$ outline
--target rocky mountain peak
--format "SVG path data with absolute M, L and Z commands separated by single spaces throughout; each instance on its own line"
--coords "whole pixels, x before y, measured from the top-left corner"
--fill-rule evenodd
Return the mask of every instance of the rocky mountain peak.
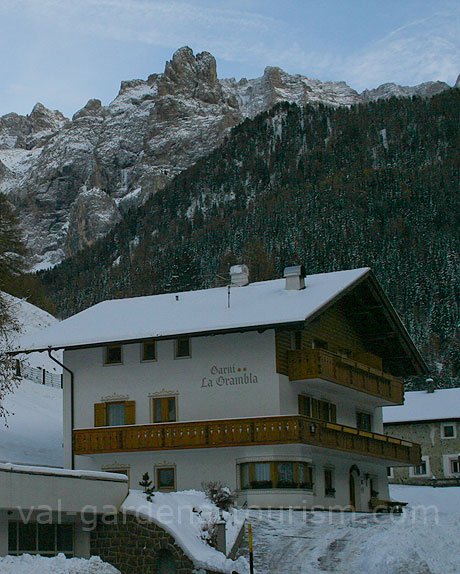
M 450 87 L 442 82 L 430 82 L 410 88 L 389 84 L 359 94 L 344 82 L 324 82 L 297 74 L 291 75 L 276 67 L 267 66 L 262 77 L 246 80 L 218 79 L 215 58 L 208 52 L 195 53 L 185 45 L 176 51 L 166 64 L 164 72 L 151 74 L 147 80 L 139 79 L 122 82 L 119 94 L 109 105 L 103 106 L 100 100 L 92 99 L 68 121 L 60 112 L 49 110 L 39 102 L 28 116 L 8 114 L 0 118 L 0 192 L 6 193 L 20 212 L 28 242 L 33 253 L 32 262 L 36 269 L 55 264 L 104 235 L 128 209 L 138 207 L 152 194 L 163 188 L 172 178 L 218 146 L 231 129 L 246 117 L 253 117 L 281 101 L 313 105 L 346 106 L 387 97 L 431 96 Z
M 96 116 L 101 115 L 102 107 L 102 102 L 98 99 L 90 99 L 85 106 L 74 114 L 72 118 L 73 121 L 79 118 L 83 117 L 92 116 Z
M 217 77 L 217 70 L 215 58 L 209 52 L 203 52 L 194 56 L 193 52 L 189 47 L 185 46 L 177 50 L 173 55 L 172 59 L 166 63 L 164 74 L 159 77 L 159 84 L 158 93 L 160 96 L 167 95 L 187 95 L 211 103 L 215 103 L 222 98 L 222 92 L 220 84 Z
M 31 114 L 28 116 L 31 124 L 32 131 L 36 133 L 37 132 L 51 130 L 58 130 L 66 123 L 67 119 L 60 111 L 47 109 L 42 103 L 37 103 L 32 110 Z

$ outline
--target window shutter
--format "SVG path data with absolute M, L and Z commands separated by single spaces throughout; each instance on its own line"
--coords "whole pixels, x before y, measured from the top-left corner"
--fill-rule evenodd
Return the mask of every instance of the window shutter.
M 335 423 L 336 421 L 336 405 L 332 403 L 330 405 L 331 422 Z
M 105 403 L 98 403 L 94 404 L 94 426 L 97 427 L 105 426 L 106 424 L 106 416 Z
M 129 425 L 130 424 L 135 424 L 135 401 L 126 401 L 125 404 L 125 424 Z

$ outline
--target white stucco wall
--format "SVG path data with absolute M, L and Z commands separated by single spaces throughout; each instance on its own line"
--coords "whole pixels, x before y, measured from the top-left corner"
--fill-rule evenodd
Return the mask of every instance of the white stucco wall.
M 192 338 L 191 343 L 191 358 L 174 359 L 174 340 L 158 341 L 157 346 L 157 361 L 141 362 L 141 344 L 123 345 L 123 365 L 103 365 L 104 348 L 100 347 L 64 352 L 65 363 L 74 373 L 74 428 L 94 427 L 94 404 L 113 396 L 115 400 L 134 400 L 136 404 L 136 424 L 152 423 L 150 410 L 151 396 L 159 394 L 176 394 L 178 407 L 177 414 L 179 421 L 261 416 L 279 413 L 278 377 L 276 373 L 274 331 L 270 330 L 262 333 L 254 332 Z M 65 449 L 65 466 L 70 466 L 70 404 L 69 377 L 65 377 L 64 389 Z M 234 377 L 241 377 L 248 382 L 241 384 L 229 384 Z

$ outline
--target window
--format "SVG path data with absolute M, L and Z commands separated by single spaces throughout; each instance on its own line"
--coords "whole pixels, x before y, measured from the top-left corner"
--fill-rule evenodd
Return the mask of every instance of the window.
M 176 397 L 162 397 L 152 399 L 152 418 L 153 422 L 161 422 L 176 421 L 177 419 Z
M 156 467 L 157 489 L 160 490 L 175 490 L 175 467 Z
M 74 556 L 74 533 L 72 524 L 48 524 L 26 523 L 11 521 L 8 524 L 8 554 L 12 555 L 29 554 L 40 554 L 46 556 L 52 556 L 62 552 L 68 557 Z
M 425 461 L 423 461 L 422 464 L 413 468 L 414 476 L 422 475 L 426 475 L 427 473 L 427 466 Z
M 104 472 L 119 474 L 126 475 L 128 479 L 128 486 L 129 488 L 130 480 L 130 472 L 129 468 L 125 467 L 119 468 L 109 467 L 111 468 L 106 468 L 102 467 L 101 470 Z
M 271 471 L 269 462 L 262 462 L 258 463 L 254 463 L 254 481 L 251 483 L 253 488 L 271 488 L 273 485 L 271 478 Z
M 311 398 L 303 395 L 299 395 L 298 398 L 299 410 L 299 414 L 305 415 L 306 416 L 311 417 Z
M 113 402 L 96 403 L 94 406 L 94 427 L 107 426 L 118 426 L 122 425 L 135 424 L 135 401 L 117 401 Z
M 311 464 L 302 462 L 292 461 L 277 461 L 275 462 L 253 462 L 240 464 L 240 481 L 241 489 L 253 489 L 290 488 L 313 489 L 313 470 Z
M 387 467 L 387 477 L 390 478 L 394 478 L 394 471 L 393 467 Z
M 441 438 L 446 439 L 451 439 L 456 438 L 456 427 L 455 423 L 441 423 Z
M 175 356 L 177 358 L 186 358 L 191 356 L 190 342 L 190 338 L 186 337 L 184 337 L 176 339 Z
M 142 361 L 156 361 L 157 358 L 156 353 L 156 341 L 152 340 L 153 341 L 144 341 L 142 344 Z
M 455 459 L 451 459 L 450 462 L 450 470 L 452 474 L 459 474 L 460 472 L 460 463 L 458 459 L 459 458 Z
M 302 395 L 298 395 L 299 414 L 329 422 L 336 422 L 336 405 L 328 401 L 315 399 Z
M 277 488 L 296 488 L 297 484 L 294 478 L 294 462 L 280 462 L 276 464 L 277 480 Z
M 295 331 L 291 333 L 291 349 L 294 350 L 301 350 L 302 348 L 302 331 Z
M 430 468 L 429 457 L 427 456 L 422 456 L 422 461 L 420 465 L 416 466 L 413 467 L 409 469 L 409 475 L 412 477 L 417 477 L 428 476 L 430 473 Z
M 369 413 L 361 412 L 357 412 L 356 414 L 357 424 L 357 428 L 361 430 L 367 431 L 371 431 L 372 429 L 372 417 Z
M 325 496 L 335 496 L 335 490 L 333 480 L 333 470 L 331 469 L 326 469 L 328 468 L 324 469 L 324 478 Z
M 105 347 L 105 358 L 104 363 L 107 365 L 118 364 L 122 364 L 122 345 L 110 345 Z
M 116 402 L 112 403 L 106 403 L 107 411 L 107 426 L 117 426 L 126 424 L 125 419 L 125 412 L 126 410 L 124 402 Z

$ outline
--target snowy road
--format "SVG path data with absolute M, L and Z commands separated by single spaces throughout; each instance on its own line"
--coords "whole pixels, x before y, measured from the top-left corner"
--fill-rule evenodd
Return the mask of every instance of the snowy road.
M 433 507 L 426 511 L 414 504 L 403 515 L 334 513 L 301 511 L 248 511 L 248 522 L 252 522 L 254 537 L 254 561 L 256 572 L 262 574 L 460 574 L 460 514 L 441 512 Z M 450 489 L 456 497 L 460 497 L 460 488 Z

